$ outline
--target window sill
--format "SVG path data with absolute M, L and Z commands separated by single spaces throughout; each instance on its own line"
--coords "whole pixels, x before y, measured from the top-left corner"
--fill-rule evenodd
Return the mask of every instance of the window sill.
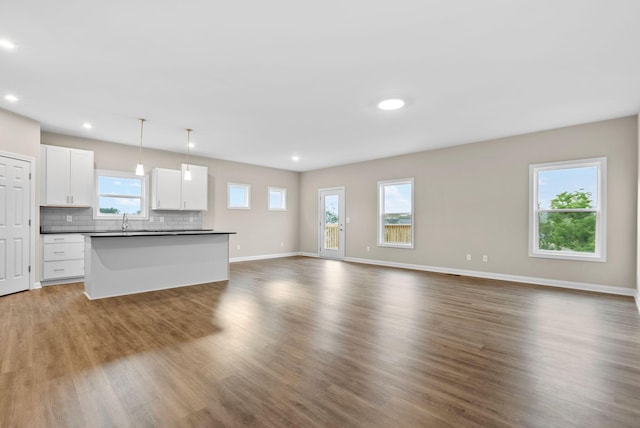
M 414 249 L 414 245 L 412 244 L 403 244 L 383 243 L 378 243 L 377 246 L 380 247 L 393 248 L 410 249 Z
M 554 259 L 561 260 L 578 261 L 591 262 L 605 262 L 607 261 L 605 256 L 597 255 L 583 255 L 578 253 L 558 252 L 559 253 L 553 252 L 554 253 L 546 252 L 530 252 L 529 257 L 540 258 Z

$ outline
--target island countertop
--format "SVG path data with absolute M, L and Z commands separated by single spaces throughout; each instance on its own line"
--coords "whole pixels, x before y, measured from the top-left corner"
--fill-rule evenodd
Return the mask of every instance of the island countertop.
M 114 237 L 134 237 L 157 236 L 169 236 L 192 235 L 225 235 L 236 234 L 236 232 L 232 232 L 208 230 L 138 230 L 140 231 L 133 230 L 124 232 L 120 231 L 96 232 L 84 232 L 83 235 L 93 238 Z

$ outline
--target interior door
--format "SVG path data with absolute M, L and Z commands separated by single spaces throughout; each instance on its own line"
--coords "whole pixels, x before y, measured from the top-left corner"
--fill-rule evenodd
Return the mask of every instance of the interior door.
M 319 252 L 320 257 L 330 258 L 343 259 L 345 255 L 345 192 L 343 187 L 338 188 L 324 189 L 319 189 L 319 220 L 320 218 L 319 241 L 320 245 Z
M 29 289 L 29 265 L 30 243 L 29 216 L 30 212 L 30 163 L 25 161 L 3 156 L 0 156 L 0 295 L 8 294 Z

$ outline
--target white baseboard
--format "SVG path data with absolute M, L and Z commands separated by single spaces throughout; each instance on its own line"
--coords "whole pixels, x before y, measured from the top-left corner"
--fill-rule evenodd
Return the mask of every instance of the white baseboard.
M 597 284 L 558 280 L 542 278 L 496 273 L 476 271 L 461 269 L 436 267 L 432 266 L 409 264 L 368 259 L 354 258 L 346 257 L 344 261 L 359 263 L 424 271 L 490 279 L 517 282 L 547 286 L 610 294 L 630 296 L 635 296 L 636 292 L 634 289 Z M 640 306 L 636 298 L 636 303 Z
M 262 260 L 267 259 L 280 258 L 298 256 L 302 254 L 298 252 L 290 252 L 288 253 L 282 253 L 262 255 L 253 256 L 239 257 L 230 258 L 229 261 L 230 263 L 246 261 Z
M 35 282 L 30 289 L 33 290 L 37 289 L 41 289 L 42 287 L 42 286 L 41 282 L 37 281 L 39 282 Z
M 307 257 L 311 257 L 318 258 L 319 256 L 319 254 L 318 253 L 314 253 L 300 252 L 299 255 Z
M 636 291 L 635 294 L 635 300 L 638 311 L 640 314 L 640 291 Z

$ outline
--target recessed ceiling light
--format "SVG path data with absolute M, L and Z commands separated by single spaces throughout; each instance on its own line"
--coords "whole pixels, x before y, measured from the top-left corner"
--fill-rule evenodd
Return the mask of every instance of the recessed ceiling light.
M 5 39 L 0 39 L 0 47 L 1 47 L 7 50 L 12 50 L 15 48 L 15 44 L 9 40 Z
M 8 94 L 4 96 L 4 99 L 10 102 L 16 102 L 18 101 L 18 97 L 12 94 Z
M 401 108 L 405 106 L 405 101 L 401 99 L 387 99 L 378 103 L 378 108 L 385 111 L 396 110 Z
M 86 129 L 92 129 L 92 125 L 90 123 L 86 122 L 85 121 L 82 125 L 83 128 Z
M 296 162 L 300 160 L 300 157 L 296 155 L 295 155 L 291 157 L 292 161 Z

